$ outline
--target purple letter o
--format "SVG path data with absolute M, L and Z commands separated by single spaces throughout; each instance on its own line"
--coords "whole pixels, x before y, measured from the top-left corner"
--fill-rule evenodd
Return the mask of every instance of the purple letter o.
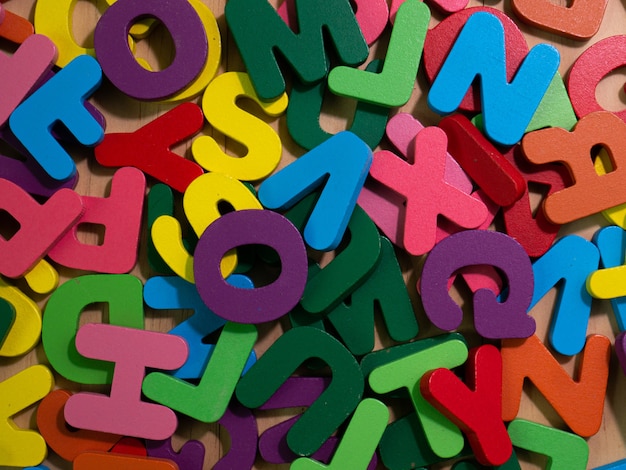
M 115 3 L 107 9 L 98 22 L 94 34 L 94 46 L 97 58 L 105 75 L 121 91 L 134 98 L 142 100 L 156 100 L 165 98 L 178 92 L 192 82 L 202 69 L 206 61 L 208 52 L 208 44 L 204 27 L 197 13 L 187 0 L 124 0 Z M 135 21 L 144 17 L 154 17 L 162 22 L 173 38 L 175 49 L 175 58 L 169 67 L 157 72 L 146 70 L 137 62 L 128 45 L 129 30 Z
M 208 308 L 221 317 L 231 321 L 242 323 L 260 323 L 274 320 L 288 313 L 300 301 L 307 279 L 307 258 L 305 245 L 299 232 L 291 222 L 280 214 L 267 210 L 242 210 L 225 214 L 208 226 L 200 238 L 194 253 L 194 276 L 198 293 Z M 279 277 L 272 284 L 252 289 L 244 289 L 235 287 L 226 282 L 220 270 L 220 262 L 226 252 L 236 247 L 251 244 L 265 245 L 274 249 L 280 258 L 281 270 Z

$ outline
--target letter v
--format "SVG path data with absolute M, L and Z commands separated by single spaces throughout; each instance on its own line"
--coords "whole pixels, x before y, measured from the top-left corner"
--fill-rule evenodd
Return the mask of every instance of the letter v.
M 265 207 L 271 209 L 288 209 L 318 187 L 322 187 L 321 193 L 304 229 L 304 239 L 308 245 L 314 249 L 322 251 L 334 250 L 341 241 L 372 163 L 373 157 L 371 150 L 362 140 L 349 131 L 343 131 L 330 138 L 263 182 L 259 189 L 258 198 Z

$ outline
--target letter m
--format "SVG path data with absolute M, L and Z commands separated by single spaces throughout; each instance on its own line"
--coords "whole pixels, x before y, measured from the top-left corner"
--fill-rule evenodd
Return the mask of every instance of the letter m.
M 277 51 L 289 63 L 303 83 L 308 84 L 324 79 L 329 69 L 328 59 L 324 48 L 324 32 L 334 45 L 339 59 L 343 64 L 355 66 L 364 62 L 368 54 L 368 48 L 348 0 L 295 0 L 298 20 L 299 33 L 294 33 L 267 0 L 228 0 L 225 9 L 226 20 L 257 93 L 261 99 L 274 99 L 285 91 L 285 82 L 277 60 Z

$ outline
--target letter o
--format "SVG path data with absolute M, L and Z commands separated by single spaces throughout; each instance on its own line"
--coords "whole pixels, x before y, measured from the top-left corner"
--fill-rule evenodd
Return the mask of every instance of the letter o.
M 179 92 L 193 81 L 203 68 L 208 54 L 208 42 L 203 24 L 194 8 L 185 0 L 164 0 L 148 2 L 141 0 L 126 0 L 115 3 L 107 9 L 98 22 L 94 34 L 94 46 L 97 58 L 106 76 L 115 86 L 128 95 L 139 100 L 160 100 Z M 162 22 L 173 38 L 175 49 L 175 59 L 165 70 L 154 72 L 143 68 L 136 60 L 128 45 L 128 37 L 130 29 L 134 22 L 145 17 L 154 17 Z
M 280 214 L 267 210 L 242 210 L 225 214 L 207 227 L 199 240 L 194 253 L 194 276 L 198 293 L 208 308 L 221 317 L 234 322 L 250 324 L 272 321 L 288 313 L 299 301 L 303 294 L 308 272 L 306 249 L 300 233 L 292 223 Z M 221 273 L 220 263 L 225 253 L 237 246 L 256 244 L 269 246 L 276 251 L 281 261 L 281 274 L 272 284 L 252 289 L 244 289 L 235 287 L 226 282 Z

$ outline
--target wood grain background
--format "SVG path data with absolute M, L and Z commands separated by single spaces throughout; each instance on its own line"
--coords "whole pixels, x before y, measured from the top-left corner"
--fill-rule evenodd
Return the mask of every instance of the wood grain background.
M 626 382 L 614 355 L 611 367 L 611 376 L 606 400 L 604 421 L 600 432 L 588 440 L 590 448 L 589 469 L 626 457 Z M 602 38 L 623 33 L 626 29 L 625 1 L 610 0 L 599 33 L 589 41 L 581 42 L 546 33 L 523 24 L 513 16 L 509 1 L 500 2 L 491 0 L 482 3 L 472 0 L 469 6 L 485 5 L 503 10 L 519 24 L 530 46 L 542 42 L 553 44 L 561 53 L 560 73 L 565 76 L 576 59 L 585 49 Z M 173 107 L 165 104 L 140 102 L 125 96 L 106 81 L 90 100 L 107 116 L 107 132 L 132 132 Z M 190 419 L 182 419 L 174 443 L 179 445 L 188 439 L 200 439 L 206 446 L 205 468 L 211 468 L 229 448 L 229 437 L 218 425 L 195 422 Z M 104 168 L 95 162 L 91 149 L 71 148 L 80 174 L 76 190 L 82 195 L 105 196 L 113 170 Z M 86 46 L 92 44 L 93 29 L 106 5 L 103 1 L 77 0 L 73 14 L 75 39 Z M 138 42 L 137 55 L 145 58 L 157 69 L 166 67 L 171 60 L 173 51 L 171 37 L 160 27 L 151 36 Z M 227 29 L 224 14 L 224 0 L 203 0 L 217 18 L 222 38 L 222 54 L 221 71 L 245 71 L 237 50 Z M 534 387 L 527 387 L 519 416 L 565 429 L 565 425 Z M 626 76 L 623 70 L 619 70 L 604 79 L 596 91 L 601 104 L 610 111 L 622 110 L 626 103 L 623 88 Z M 333 132 L 347 128 L 355 104 L 346 98 L 326 99 L 322 127 Z M 425 97 L 427 86 L 421 69 L 411 100 L 402 108 L 394 111 L 410 112 L 426 125 L 436 124 L 439 118 L 426 107 Z M 618 331 L 609 302 L 595 301 L 588 331 L 606 336 L 613 340 Z M 38 345 L 32 352 L 17 358 L 0 358 L 0 381 L 34 364 L 39 363 L 48 364 L 42 346 Z M 157 331 L 166 331 L 188 316 L 189 312 L 170 311 L 157 313 L 148 309 L 146 313 L 146 328 Z M 544 339 L 556 296 L 554 288 L 531 312 L 538 324 L 538 334 Z M 563 227 L 560 235 L 575 233 L 589 239 L 600 226 L 607 225 L 599 214 Z M 290 139 L 283 118 L 269 121 L 279 133 L 284 145 L 282 167 L 304 152 Z M 420 259 L 398 252 L 400 262 L 411 293 L 417 303 L 414 284 Z M 260 339 L 254 350 L 260 355 L 281 332 L 284 325 L 275 323 L 260 325 Z M 33 21 L 35 0 L 12 0 L 3 4 L 5 8 Z M 261 431 L 293 414 L 294 409 L 281 412 L 259 412 L 259 427 Z M 139 255 L 140 262 L 131 273 L 145 279 L 152 275 L 146 261 L 144 229 Z M 34 414 L 36 407 L 31 407 L 14 418 L 19 427 L 36 429 Z M 520 452 L 523 468 L 545 468 L 545 459 Z M 215 138 L 229 151 L 235 153 L 240 149 L 207 125 L 202 132 Z M 45 463 L 52 469 L 68 469 L 72 466 L 51 452 Z M 80 322 L 99 321 L 106 313 L 96 308 L 83 313 Z M 389 35 L 388 30 L 372 49 L 372 56 L 383 57 Z M 419 338 L 436 333 L 417 308 L 417 313 L 421 328 Z M 65 388 L 76 391 L 84 388 L 55 374 L 57 388 Z M 572 373 L 577 362 L 576 358 L 559 357 L 560 362 Z M 59 267 L 63 280 L 86 273 Z M 99 233 L 84 231 L 79 235 L 84 241 L 96 242 Z M 174 149 L 190 159 L 190 140 Z M 257 459 L 256 469 L 288 468 L 288 465 L 270 465 Z M 466 305 L 469 297 L 463 287 L 458 287 L 455 295 Z M 377 349 L 392 343 L 380 331 L 377 340 Z M 461 329 L 475 342 L 469 319 Z M 15 45 L 0 41 L 0 47 L 9 54 L 15 50 Z M 35 299 L 43 309 L 48 296 L 34 295 Z M 431 27 L 443 19 L 439 13 L 433 12 Z M 17 285 L 27 293 L 32 292 L 21 280 Z M 406 410 L 393 409 L 399 415 Z

